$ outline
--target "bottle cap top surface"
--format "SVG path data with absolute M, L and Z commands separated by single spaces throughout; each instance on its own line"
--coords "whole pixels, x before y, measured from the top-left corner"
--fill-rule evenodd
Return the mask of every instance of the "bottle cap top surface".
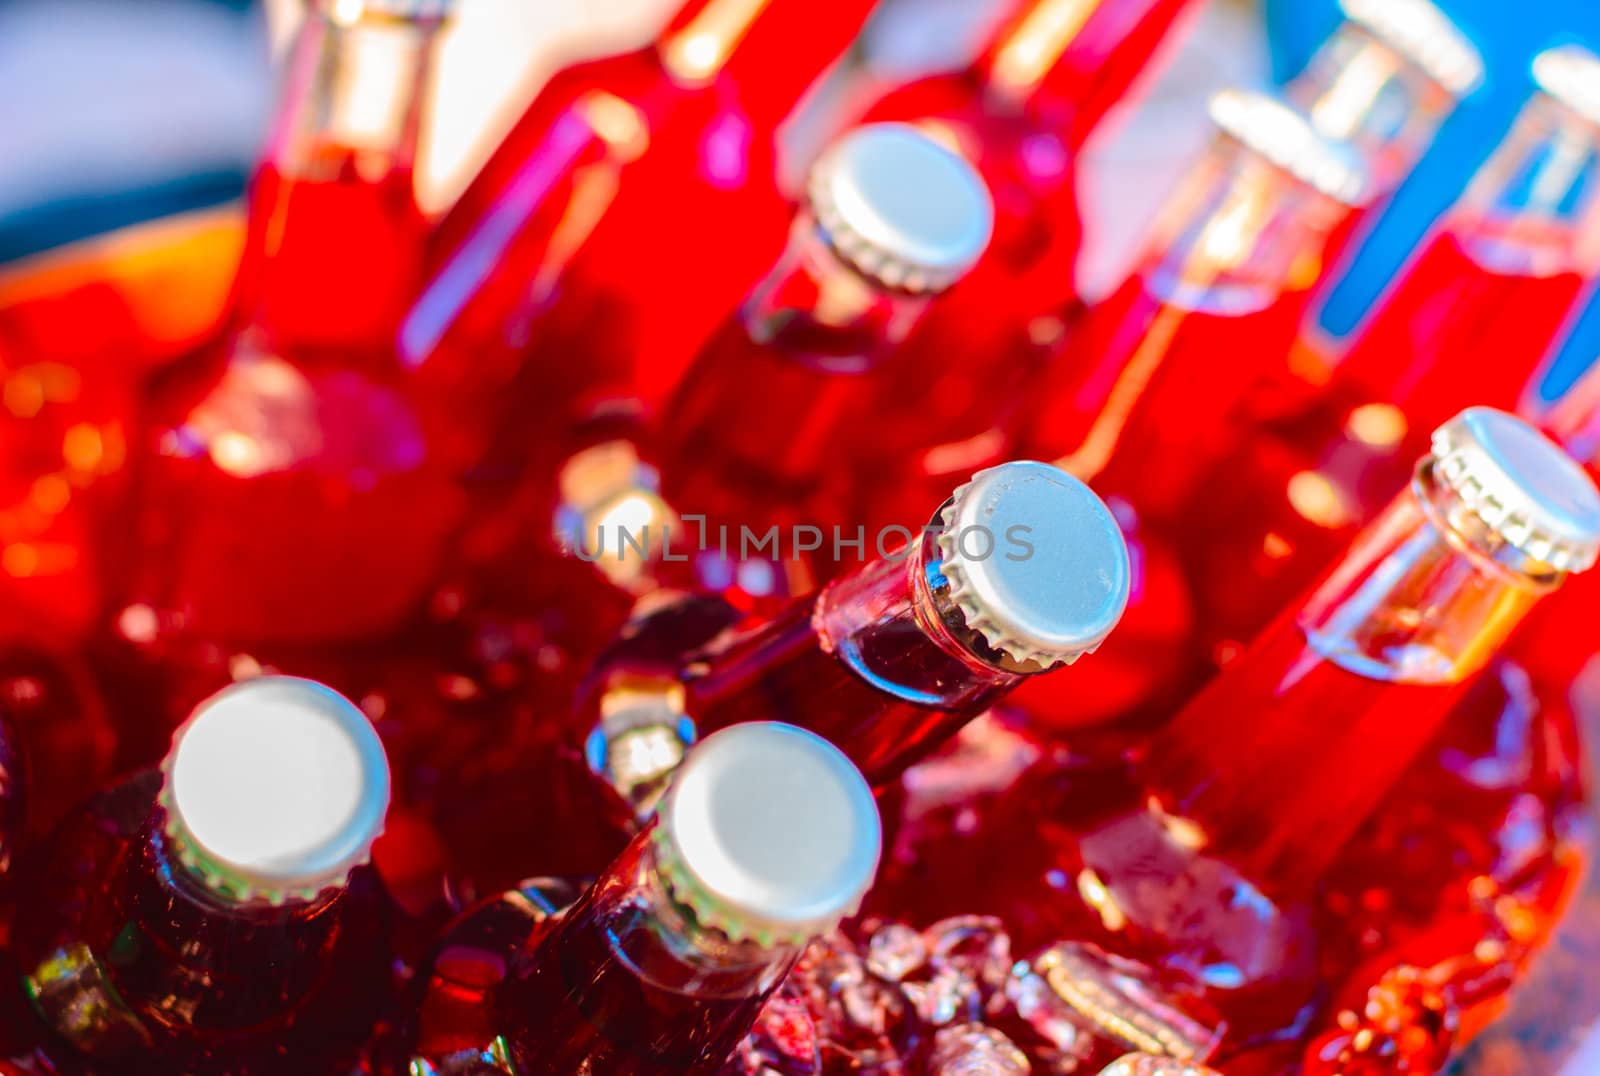
M 1501 542 L 1533 561 L 1560 570 L 1579 572 L 1593 565 L 1600 550 L 1600 493 L 1584 470 L 1566 452 L 1523 420 L 1490 407 L 1468 408 L 1435 431 L 1432 443 L 1433 473 Z
M 1430 0 L 1341 0 L 1341 7 L 1347 19 L 1362 26 L 1408 60 L 1451 94 L 1459 98 L 1470 94 L 1484 79 L 1484 65 L 1479 51 L 1453 21 Z
M 875 877 L 881 846 L 881 824 L 871 790 L 859 771 L 835 746 L 807 731 L 781 723 L 759 722 L 731 726 L 710 736 L 691 749 L 659 806 L 655 841 L 663 880 L 674 899 L 687 906 L 701 925 L 714 927 L 734 939 L 798 945 L 827 932 L 855 910 Z
M 827 149 L 812 168 L 808 188 L 809 204 L 830 244 L 853 268 L 886 287 L 920 293 L 943 291 L 971 269 L 986 248 L 992 232 L 994 212 L 991 197 L 978 173 L 964 158 L 908 124 L 880 123 L 858 127 Z
M 1580 115 L 1590 123 L 1600 124 L 1600 58 L 1588 49 L 1578 45 L 1566 45 L 1540 52 L 1533 61 L 1534 81 L 1544 93 Z
M 1096 649 L 1117 625 L 1129 601 L 1131 572 L 1128 548 L 1117 522 L 1104 502 L 1081 481 L 1049 463 L 1017 460 L 980 472 L 954 494 L 941 515 L 941 572 L 951 587 L 949 593 L 967 628 L 980 634 L 988 645 L 1029 673 L 1065 664 Z
M 312 899 L 324 889 L 342 885 L 353 868 L 366 862 L 373 842 L 381 831 L 389 799 L 389 771 L 382 744 L 367 717 L 342 695 L 316 682 L 293 677 L 266 676 L 232 685 L 203 702 L 177 732 L 164 765 L 162 801 L 167 813 L 167 833 L 178 859 L 211 889 L 235 901 L 259 899 L 272 903 Z
M 1372 186 L 1367 168 L 1351 145 L 1323 135 L 1297 110 L 1269 94 L 1230 88 L 1217 93 L 1210 99 L 1210 118 L 1226 134 L 1266 160 L 1327 197 L 1347 206 L 1360 207 L 1371 198 Z

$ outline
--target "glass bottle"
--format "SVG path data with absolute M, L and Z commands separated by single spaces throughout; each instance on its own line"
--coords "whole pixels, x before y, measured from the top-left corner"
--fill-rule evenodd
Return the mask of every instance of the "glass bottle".
M 763 721 L 724 731 L 698 744 L 679 769 L 652 822 L 572 907 L 560 915 L 507 916 L 504 897 L 470 913 L 450 931 L 454 939 L 476 938 L 475 943 L 441 951 L 433 962 L 420 1012 L 413 1070 L 441 1074 L 488 1069 L 529 1074 L 712 1072 L 734 1053 L 811 938 L 828 933 L 858 906 L 877 869 L 880 847 L 879 819 L 869 788 L 843 754 L 820 738 L 791 726 Z
M 138 774 L 96 796 L 57 830 L 20 901 L 12 940 L 23 988 L 66 1063 L 92 1065 L 95 1071 L 148 1071 L 152 1062 L 170 1071 L 231 1074 L 329 1070 L 351 1061 L 388 995 L 388 901 L 365 861 L 384 818 L 389 781 L 382 746 L 365 716 L 341 696 L 311 681 L 272 676 L 230 688 L 202 704 L 180 730 L 161 769 Z
M 935 917 L 950 907 L 1002 916 L 1020 947 L 1071 937 L 1148 966 L 1170 1000 L 1213 1005 L 1226 1022 L 1229 1047 L 1273 1039 L 1306 1018 L 1319 985 L 1347 953 L 1327 948 L 1311 924 L 1310 899 L 1356 831 L 1451 716 L 1453 709 L 1520 620 L 1570 573 L 1591 566 L 1600 547 L 1600 497 L 1591 481 L 1554 445 L 1510 415 L 1479 407 L 1441 427 L 1413 482 L 1318 585 L 1144 744 L 1131 763 L 1074 764 L 1063 751 L 1045 755 L 962 840 L 915 851 L 915 863 L 886 879 L 881 898 Z
M 935 498 L 975 471 L 1008 458 L 995 430 L 1051 344 L 1059 339 L 1076 298 L 1076 265 L 1081 239 L 1075 161 L 1092 131 L 1152 65 L 1154 56 L 1198 6 L 1185 0 L 1030 0 L 1001 22 L 974 62 L 961 71 L 922 78 L 889 93 L 866 110 L 868 120 L 911 122 L 960 152 L 976 166 L 996 203 L 994 238 L 984 259 L 937 304 L 886 372 L 875 395 L 869 449 L 899 466 L 905 460 L 918 477 L 914 493 L 892 472 L 863 498 L 874 503 L 898 490 L 911 496 L 892 500 L 866 523 L 915 525 L 927 493 Z M 904 518 L 890 514 L 896 509 L 910 510 Z
M 1513 130 L 1368 319 L 1330 372 L 1315 404 L 1287 421 L 1262 424 L 1203 484 L 1210 518 L 1228 522 L 1204 528 L 1187 545 L 1205 637 L 1201 647 L 1213 658 L 1236 652 L 1332 559 L 1405 482 L 1411 461 L 1425 450 L 1428 431 L 1470 403 L 1512 408 L 1600 265 L 1587 235 L 1600 221 L 1600 116 L 1586 87 L 1600 76 L 1600 60 L 1573 45 L 1539 55 L 1533 64 L 1539 91 L 1524 109 Z M 1257 585 L 1239 589 L 1212 573 L 1245 564 Z
M 1121 534 L 1103 503 L 1082 484 L 1045 463 L 1013 462 L 980 473 L 948 500 L 920 535 L 901 528 L 895 545 L 880 548 L 880 558 L 842 576 L 769 621 L 722 634 L 678 663 L 681 698 L 646 693 L 661 714 L 677 711 L 702 733 L 749 721 L 777 719 L 806 727 L 836 743 L 876 786 L 885 784 L 1023 681 L 1093 651 L 1114 628 L 1126 602 L 1129 570 Z M 629 667 L 619 660 L 606 671 L 613 684 Z M 656 729 L 671 730 L 671 722 L 658 717 Z M 626 722 L 604 727 L 633 732 Z
M 1018 452 L 1052 461 L 1094 485 L 1117 509 L 1133 547 L 1136 578 L 1126 626 L 1085 683 L 1059 694 L 1049 681 L 1030 688 L 1016 700 L 1032 717 L 1052 727 L 1074 727 L 1142 713 L 1160 713 L 1177 702 L 1192 663 L 1193 611 L 1176 552 L 1162 537 L 1158 528 L 1191 516 L 1178 510 L 1216 461 L 1231 452 L 1255 387 L 1271 381 L 1282 364 L 1303 310 L 1306 291 L 1295 282 L 1318 274 L 1329 231 L 1364 201 L 1364 170 L 1345 149 L 1324 139 L 1297 113 L 1267 96 L 1226 90 L 1211 102 L 1219 139 L 1158 218 L 1147 256 L 1119 290 L 1091 309 L 1054 359 L 1014 426 Z M 1234 358 L 1219 373 L 1218 355 Z
M 529 105 L 430 239 L 428 281 L 398 333 L 401 359 L 458 417 L 460 443 L 448 446 L 456 462 L 521 460 L 527 451 L 512 428 L 501 443 L 491 435 L 514 408 L 519 426 L 545 425 L 600 400 L 642 390 L 653 399 L 669 387 L 693 350 L 732 308 L 781 246 L 791 207 L 776 187 L 776 131 L 806 86 L 844 49 L 871 8 L 871 0 L 846 0 L 821 7 L 803 0 L 688 0 L 654 41 L 642 49 L 569 67 L 552 78 Z M 731 240 L 684 272 L 682 253 L 702 248 L 708 226 Z
M 1327 262 L 1335 264 L 1425 153 L 1445 120 L 1484 80 L 1483 60 L 1469 38 L 1430 0 L 1341 0 L 1340 7 L 1345 20 L 1286 89 L 1287 98 L 1307 115 L 1320 134 L 1356 145 L 1370 168 L 1375 197 L 1362 214 L 1352 214 L 1329 244 Z
M 696 357 L 659 418 L 658 437 L 664 495 L 682 517 L 698 519 L 697 559 L 726 563 L 746 530 L 759 535 L 772 525 L 837 524 L 848 515 L 838 490 L 857 424 L 872 420 L 871 395 L 880 372 L 912 330 L 979 259 L 991 235 L 994 206 L 978 175 L 962 158 L 908 125 L 872 123 L 850 132 L 820 157 L 810 172 L 805 207 L 794 219 L 788 246 L 735 315 L 726 320 Z M 805 557 L 779 549 L 775 574 L 806 571 Z M 801 580 L 787 580 L 784 596 L 812 589 Z
M 603 639 L 618 627 L 627 608 L 613 599 L 619 590 L 635 596 L 662 585 L 720 594 L 745 612 L 782 607 L 792 595 L 814 590 L 815 574 L 830 560 L 823 527 L 838 527 L 843 509 L 829 501 L 845 458 L 844 440 L 850 435 L 878 369 L 944 289 L 979 257 L 989 232 L 991 202 L 974 172 L 954 154 L 904 125 L 869 125 L 849 133 L 818 159 L 784 253 L 696 357 L 678 388 L 653 420 L 636 409 L 616 408 L 557 435 L 557 491 L 536 474 L 519 484 L 508 505 L 487 504 L 467 549 L 475 571 L 500 588 L 505 578 L 528 578 L 528 560 L 566 554 L 567 564 L 539 573 L 571 584 L 546 596 L 579 606 L 586 618 L 604 621 Z M 800 550 L 796 526 L 808 527 L 809 549 Z M 594 599 L 573 603 L 572 594 L 592 592 Z
M 313 10 L 296 42 L 279 122 L 250 195 L 251 241 L 236 287 L 235 330 L 218 349 L 195 355 L 152 388 L 143 445 L 135 577 L 123 599 L 174 613 L 188 631 L 232 641 L 327 641 L 376 633 L 409 612 L 432 580 L 458 508 L 458 492 L 430 452 L 429 429 L 390 350 L 394 310 L 410 296 L 420 236 L 411 170 L 428 61 L 445 4 L 404 0 L 340 1 Z

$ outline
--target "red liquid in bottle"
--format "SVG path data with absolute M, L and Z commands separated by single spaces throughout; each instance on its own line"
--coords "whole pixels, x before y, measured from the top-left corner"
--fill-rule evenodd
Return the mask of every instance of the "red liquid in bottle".
M 1248 640 L 1322 569 L 1404 484 L 1434 429 L 1467 404 L 1511 407 L 1577 303 L 1585 279 L 1561 253 L 1572 244 L 1571 226 L 1534 219 L 1491 220 L 1459 215 L 1431 239 L 1331 371 L 1329 383 L 1315 406 L 1286 421 L 1264 426 L 1202 483 L 1211 518 L 1228 525 L 1205 528 L 1187 548 L 1206 635 L 1203 647 L 1212 658 Z M 1256 584 L 1246 588 L 1231 585 L 1217 574 L 1220 565 L 1236 565 L 1248 563 Z
M 811 936 L 832 930 L 870 882 L 878 851 L 877 819 L 866 785 L 836 750 L 796 729 L 766 723 L 703 741 L 680 770 L 657 816 L 574 905 L 552 923 L 538 903 L 510 896 L 482 906 L 453 926 L 433 963 L 418 1044 L 430 1061 L 492 1042 L 519 1073 L 717 1071 L 735 1054 Z M 772 860 L 758 845 L 787 837 L 801 866 Z
M 872 485 L 867 526 L 913 523 L 927 497 L 1006 457 L 999 427 L 1051 343 L 1058 339 L 1075 299 L 1075 268 L 1081 237 L 1074 160 L 1088 134 L 1146 66 L 1152 54 L 1189 6 L 1182 0 L 1108 0 L 1087 4 L 1042 0 L 1025 6 L 972 67 L 960 73 L 925 78 L 890 93 L 866 111 L 868 120 L 911 122 L 956 146 L 977 167 L 996 204 L 994 239 L 984 259 L 936 305 L 882 378 L 874 403 L 872 436 L 864 450 L 894 462 L 893 475 Z
M 1548 585 L 1530 574 L 1519 581 L 1426 520 L 1454 497 L 1425 471 L 1418 494 L 1402 496 L 1301 609 L 1291 610 L 1149 741 L 1128 766 L 1075 760 L 1062 749 L 1045 755 L 962 831 L 932 830 L 935 846 L 907 849 L 876 898 L 932 919 L 955 908 L 1000 915 L 1022 947 L 1060 938 L 1080 939 L 1150 967 L 1177 999 L 1213 1004 L 1227 1019 L 1232 1046 L 1293 1035 L 1309 1015 L 1330 961 L 1337 967 L 1347 945 L 1313 919 L 1316 884 L 1338 875 L 1341 852 L 1451 718 L 1472 676 Z
M 410 187 L 421 84 L 436 23 L 384 20 L 370 13 L 347 26 L 319 11 L 301 32 L 280 128 L 253 191 L 249 246 L 237 286 L 236 331 L 217 353 L 200 354 L 153 389 L 144 446 L 139 537 L 144 553 L 130 598 L 180 616 L 184 630 L 235 642 L 324 641 L 369 635 L 393 626 L 418 603 L 436 573 L 460 497 L 432 450 L 429 427 L 389 349 L 394 317 L 413 288 L 421 218 Z M 367 113 L 375 101 L 389 106 L 377 131 Z
M 685 710 L 700 728 L 716 729 L 754 720 L 782 720 L 810 729 L 836 744 L 879 786 L 937 748 L 968 721 L 1031 676 L 1096 648 L 1115 624 L 1127 599 L 1128 570 L 1125 550 L 1109 511 L 1083 487 L 1047 465 L 1015 462 L 979 474 L 951 500 L 936 522 L 944 537 L 931 531 L 899 555 L 855 570 L 766 624 L 720 638 L 687 658 L 680 673 L 686 693 Z M 956 537 L 981 525 L 999 532 L 986 558 L 980 541 L 964 549 Z M 988 598 L 969 598 L 963 579 L 975 570 L 996 589 Z M 1018 536 L 1036 549 L 1022 550 Z
M 643 50 L 566 69 L 547 84 L 440 226 L 431 243 L 432 278 L 400 333 L 401 355 L 423 380 L 462 393 L 487 434 L 515 400 L 525 422 L 529 410 L 558 423 L 600 399 L 637 391 L 656 399 L 673 383 L 692 350 L 737 303 L 782 245 L 790 208 L 776 188 L 774 131 L 802 90 L 846 44 L 871 5 L 857 0 L 830 7 L 824 17 L 797 0 L 698 0 L 685 6 L 656 43 Z M 686 272 L 674 259 L 702 247 L 707 222 L 738 240 Z M 527 435 L 511 429 L 490 456 L 513 467 L 531 451 Z M 483 438 L 460 447 L 465 460 L 489 447 Z
M 160 773 L 144 772 L 102 793 L 68 818 L 41 850 L 18 908 L 13 949 L 29 1000 L 52 1036 L 46 1050 L 100 1071 L 145 1071 L 151 1059 L 185 1072 L 243 1073 L 329 1070 L 352 1061 L 389 994 L 389 901 L 364 859 L 388 797 L 381 750 L 361 714 L 319 685 L 282 678 L 234 688 L 197 710 Z M 294 833 L 265 835 L 240 812 L 259 812 L 286 821 Z M 305 767 L 309 751 L 316 751 L 321 780 L 292 787 L 285 774 Z M 339 802 L 347 787 L 355 802 Z
M 1306 301 L 1292 281 L 1317 272 L 1328 231 L 1358 200 L 1359 173 L 1293 113 L 1265 97 L 1229 93 L 1213 100 L 1213 116 L 1225 135 L 1170 204 L 1145 262 L 1118 291 L 1087 312 L 1035 386 L 1011 430 L 1018 454 L 1055 461 L 1117 502 L 1141 578 L 1126 620 L 1128 631 L 1110 640 L 1107 664 L 1094 670 L 1098 681 L 1056 694 L 1041 683 L 1017 701 L 1047 727 L 1065 728 L 1158 711 L 1175 701 L 1188 677 L 1192 613 L 1167 536 L 1151 528 L 1185 518 L 1186 500 L 1214 463 L 1233 448 L 1252 394 L 1281 366 Z M 1316 157 L 1330 168 L 1328 182 L 1314 188 L 1268 162 L 1279 151 Z M 1219 368 L 1218 355 L 1244 356 L 1246 361 Z M 1293 147 L 1279 143 L 1298 131 Z

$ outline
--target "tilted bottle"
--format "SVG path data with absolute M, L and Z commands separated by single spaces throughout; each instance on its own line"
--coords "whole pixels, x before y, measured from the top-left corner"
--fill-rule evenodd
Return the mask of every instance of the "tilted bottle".
M 1108 497 L 1126 526 L 1138 571 L 1126 625 L 1088 681 L 1058 695 L 1048 681 L 1027 690 L 1017 702 L 1040 721 L 1059 726 L 1081 725 L 1171 706 L 1189 674 L 1194 626 L 1187 583 L 1160 529 L 1178 517 L 1197 484 L 1233 449 L 1253 391 L 1280 371 L 1304 308 L 1306 290 L 1297 282 L 1318 275 L 1330 231 L 1365 201 L 1364 169 L 1346 148 L 1322 138 L 1299 113 L 1265 95 L 1227 90 L 1212 99 L 1211 113 L 1219 138 L 1162 212 L 1144 260 L 1118 291 L 1090 309 L 1037 384 L 1013 430 L 1016 452 L 1054 461 Z
M 618 1074 L 713 1071 L 732 1055 L 811 938 L 827 933 L 856 908 L 876 873 L 882 839 L 876 807 L 863 777 L 834 746 L 795 727 L 763 721 L 720 732 L 697 745 L 679 769 L 652 822 L 572 907 L 556 918 L 529 903 L 520 926 L 500 899 L 469 913 L 450 930 L 451 944 L 434 959 L 420 1011 L 413 1071 Z
M 640 391 L 653 398 L 665 391 L 704 336 L 732 309 L 781 246 L 791 207 L 777 187 L 777 129 L 807 85 L 846 48 L 871 6 L 870 0 L 848 0 L 819 7 L 804 0 L 687 0 L 656 39 L 642 49 L 569 67 L 555 75 L 534 98 L 429 241 L 429 279 L 401 328 L 397 342 L 404 363 L 453 413 L 477 418 L 460 426 L 449 456 L 462 464 L 489 454 L 496 465 L 517 467 L 527 451 L 512 428 L 500 444 L 491 436 L 514 409 L 519 426 L 555 423 L 599 400 Z M 687 273 L 681 259 L 704 244 L 708 226 L 729 241 Z
M 1093 652 L 1114 628 L 1127 600 L 1129 569 L 1122 536 L 1104 504 L 1086 486 L 1045 463 L 1013 462 L 980 473 L 946 501 L 919 535 L 900 528 L 906 543 L 881 547 L 879 559 L 853 570 L 766 622 L 723 634 L 680 660 L 676 677 L 667 679 L 653 666 L 597 725 L 598 737 L 659 755 L 687 730 L 711 731 L 751 721 L 780 720 L 808 728 L 838 745 L 876 787 L 886 784 L 1024 681 Z M 631 672 L 624 660 L 602 672 L 614 686 Z M 637 774 L 637 764 L 606 771 L 613 779 Z
M 951 146 L 973 163 L 993 196 L 996 209 L 994 238 L 984 258 L 931 312 L 887 369 L 873 399 L 871 430 L 863 448 L 893 460 L 895 469 L 867 493 L 867 500 L 891 499 L 884 509 L 908 508 L 909 518 L 873 516 L 866 524 L 916 524 L 923 497 L 893 500 L 900 467 L 910 467 L 919 479 L 915 492 L 947 490 L 975 471 L 1008 458 L 995 430 L 1076 309 L 1076 264 L 1081 242 L 1076 159 L 1090 135 L 1152 65 L 1154 56 L 1180 34 L 1178 27 L 1199 9 L 1187 0 L 1032 0 L 1015 6 L 969 66 L 956 72 L 929 76 L 892 91 L 866 110 L 868 120 L 909 122 Z
M 832 558 L 828 532 L 846 520 L 835 495 L 851 439 L 879 369 L 946 289 L 979 258 L 989 234 L 993 209 L 979 178 L 958 156 L 906 125 L 873 124 L 849 132 L 814 163 L 803 207 L 794 215 L 788 246 L 696 356 L 677 389 L 655 417 L 619 409 L 558 433 L 548 455 L 559 489 L 542 480 L 543 468 L 521 484 L 509 507 L 491 505 L 468 550 L 492 581 L 525 574 L 529 557 L 565 552 L 573 563 L 545 574 L 560 578 L 588 575 L 592 590 L 643 592 L 660 585 L 692 586 L 723 595 L 746 609 L 781 607 L 792 594 L 808 592 Z M 598 594 L 582 607 L 603 617 L 617 605 Z M 814 538 L 794 538 L 794 527 L 811 527 Z
M 976 172 L 962 158 L 911 126 L 869 123 L 844 136 L 819 158 L 810 172 L 805 205 L 794 221 L 788 246 L 734 316 L 727 319 L 700 351 L 658 419 L 663 494 L 681 516 L 701 516 L 697 555 L 706 560 L 727 560 L 723 527 L 737 543 L 746 529 L 760 536 L 770 525 L 833 525 L 851 521 L 839 487 L 843 469 L 868 465 L 868 459 L 852 451 L 858 423 L 872 422 L 870 401 L 880 369 L 981 256 L 992 232 L 993 203 Z M 806 570 L 803 558 L 780 548 L 781 572 Z M 802 593 L 811 588 L 789 579 L 785 594 Z
M 1600 220 L 1600 114 L 1591 87 L 1600 77 L 1600 61 L 1581 48 L 1570 46 L 1540 54 L 1533 63 L 1538 92 L 1524 108 L 1514 128 L 1326 373 L 1316 402 L 1286 421 L 1257 424 L 1235 453 L 1215 469 L 1198 494 L 1218 523 L 1194 533 L 1186 544 L 1207 654 L 1232 654 L 1322 570 L 1405 482 L 1412 461 L 1425 450 L 1428 431 L 1468 404 L 1513 407 L 1600 266 L 1600 250 L 1590 237 Z M 1257 581 L 1250 589 L 1230 585 L 1226 579 L 1243 565 Z
M 388 900 L 365 861 L 384 820 L 389 780 L 382 747 L 366 717 L 343 697 L 311 681 L 272 676 L 232 687 L 202 704 L 178 733 L 160 770 L 140 773 L 94 798 L 58 829 L 20 902 L 13 939 L 25 993 L 51 1035 L 43 1049 L 100 1072 L 149 1071 L 154 1058 L 171 1071 L 232 1074 L 319 1071 L 352 1062 L 388 993 Z
M 917 849 L 916 863 L 889 880 L 884 901 L 906 900 L 934 917 L 947 907 L 1002 915 L 1020 945 L 1071 937 L 1147 965 L 1168 998 L 1214 1006 L 1227 1023 L 1230 1047 L 1274 1038 L 1301 1020 L 1322 981 L 1349 953 L 1322 949 L 1310 922 L 1310 897 L 1350 839 L 1452 714 L 1453 708 L 1523 617 L 1571 572 L 1588 568 L 1600 549 L 1600 494 L 1578 466 L 1526 424 L 1501 412 L 1472 408 L 1440 428 L 1413 481 L 1320 583 L 1145 743 L 1131 764 L 1074 765 L 1060 755 L 1043 757 L 967 835 L 938 849 Z
M 429 431 L 389 346 L 396 319 L 416 282 L 421 221 L 412 190 L 412 167 L 429 56 L 446 5 L 426 0 L 363 0 L 318 5 L 296 40 L 279 121 L 250 193 L 250 241 L 236 288 L 235 329 L 219 347 L 192 356 L 153 387 L 141 460 L 139 555 L 124 601 L 175 614 L 188 631 L 235 642 L 336 640 L 380 631 L 410 611 L 431 582 L 457 510 L 458 493 L 430 454 Z

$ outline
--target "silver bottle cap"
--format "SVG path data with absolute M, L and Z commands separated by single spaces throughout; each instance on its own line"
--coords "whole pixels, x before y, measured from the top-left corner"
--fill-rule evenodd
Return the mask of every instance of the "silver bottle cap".
M 980 472 L 954 494 L 941 514 L 940 569 L 964 625 L 1021 672 L 1038 672 L 1071 662 L 1097 649 L 1119 622 L 1129 600 L 1131 572 L 1127 544 L 1110 510 L 1086 484 L 1051 464 L 1017 460 Z
M 211 890 L 234 902 L 260 900 L 275 904 L 316 898 L 323 890 L 343 885 L 352 869 L 368 861 L 373 842 L 382 831 L 390 793 L 388 762 L 376 732 L 362 711 L 338 693 L 314 681 L 286 676 L 263 676 L 229 686 L 201 704 L 175 734 L 173 746 L 163 764 L 161 802 L 166 812 L 166 836 L 178 861 Z
M 1536 564 L 1574 573 L 1591 567 L 1600 553 L 1600 494 L 1586 472 L 1558 446 L 1521 419 L 1490 407 L 1468 408 L 1435 431 L 1432 442 L 1433 474 L 1436 481 L 1453 492 L 1463 506 L 1501 542 Z
M 1535 57 L 1532 67 L 1535 82 L 1544 93 L 1580 115 L 1590 123 L 1600 124 L 1600 58 L 1588 49 L 1578 45 L 1566 45 L 1541 52 Z
M 916 294 L 944 290 L 970 270 L 986 248 L 992 232 L 994 212 L 990 195 L 975 169 L 959 155 L 908 124 L 882 123 L 860 126 L 827 149 L 812 168 L 808 186 L 809 205 L 830 245 L 856 270 L 884 286 Z
M 1429 0 L 1340 0 L 1345 18 L 1360 25 L 1416 66 L 1431 79 L 1457 98 L 1465 97 L 1480 85 L 1484 76 L 1484 65 L 1480 54 L 1470 40 L 1445 13 Z
M 655 840 L 662 880 L 673 898 L 688 908 L 697 922 L 737 940 L 798 945 L 829 931 L 858 908 L 876 873 L 881 849 L 881 823 L 870 788 L 858 770 L 836 747 L 810 732 L 782 723 L 757 722 L 731 726 L 704 739 L 690 751 L 658 807 Z
M 1123 1056 L 1101 1071 L 1101 1076 L 1222 1076 L 1216 1070 L 1201 1064 L 1145 1053 L 1134 1053 Z
M 1358 207 L 1370 200 L 1372 189 L 1368 169 L 1352 146 L 1319 133 L 1305 116 L 1289 105 L 1266 93 L 1230 88 L 1216 93 L 1210 100 L 1210 118 L 1223 132 L 1256 154 L 1331 199 L 1348 206 Z

